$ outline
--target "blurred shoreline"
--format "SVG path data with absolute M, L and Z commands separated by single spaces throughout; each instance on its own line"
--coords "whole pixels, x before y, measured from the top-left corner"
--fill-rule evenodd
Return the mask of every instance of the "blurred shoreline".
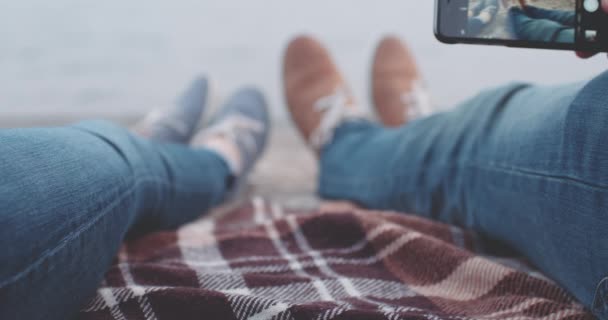
M 449 108 L 485 88 L 515 81 L 522 81 L 546 84 L 570 82 L 589 79 L 608 67 L 605 56 L 587 60 L 578 59 L 570 52 L 543 50 L 508 49 L 503 47 L 440 44 L 433 36 L 433 1 L 389 0 L 378 2 L 343 0 L 323 1 L 319 0 L 301 1 L 267 0 L 263 3 L 241 0 L 203 1 L 124 1 L 112 0 L 90 3 L 75 0 L 5 1 L 0 12 L 0 39 L 0 117 L 5 124 L 22 126 L 29 123 L 13 116 L 32 118 L 35 124 L 47 123 L 47 116 L 54 122 L 66 116 L 71 120 L 83 118 L 131 118 L 153 108 L 171 104 L 176 95 L 197 75 L 208 75 L 217 85 L 220 96 L 226 96 L 243 85 L 255 85 L 266 93 L 273 118 L 286 119 L 281 79 L 283 51 L 289 40 L 298 34 L 305 33 L 317 36 L 327 47 L 344 74 L 357 98 L 366 107 L 370 101 L 369 92 L 370 63 L 379 40 L 388 33 L 398 36 L 407 42 L 417 57 L 426 80 L 433 94 L 433 100 L 440 109 Z

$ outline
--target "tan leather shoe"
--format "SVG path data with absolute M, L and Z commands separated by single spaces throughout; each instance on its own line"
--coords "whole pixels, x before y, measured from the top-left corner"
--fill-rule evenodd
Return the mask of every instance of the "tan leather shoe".
M 405 45 L 397 37 L 386 37 L 381 41 L 376 50 L 372 71 L 372 95 L 375 108 L 380 120 L 385 126 L 394 127 L 401 126 L 414 117 L 430 112 L 430 104 L 428 94 L 422 83 L 421 76 L 413 56 Z
M 332 60 L 328 51 L 316 40 L 307 36 L 300 36 L 291 41 L 285 53 L 283 75 L 286 100 L 293 120 L 303 136 L 317 152 L 330 140 L 336 127 L 346 118 L 358 112 L 355 101 L 340 72 Z

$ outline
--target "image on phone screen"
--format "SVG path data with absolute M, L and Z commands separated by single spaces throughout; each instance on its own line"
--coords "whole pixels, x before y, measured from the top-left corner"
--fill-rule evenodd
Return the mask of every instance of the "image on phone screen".
M 500 41 L 506 43 L 512 42 L 532 44 L 542 44 L 576 48 L 581 47 L 588 47 L 605 46 L 607 37 L 606 25 L 608 21 L 608 15 L 602 10 L 600 0 L 443 0 L 444 9 L 439 18 L 446 34 L 454 38 L 484 41 Z

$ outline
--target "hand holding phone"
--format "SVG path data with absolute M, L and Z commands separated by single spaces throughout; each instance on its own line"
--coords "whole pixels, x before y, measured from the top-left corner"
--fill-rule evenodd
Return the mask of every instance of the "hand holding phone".
M 533 2 L 526 0 L 436 0 L 436 15 L 435 34 L 440 41 L 451 43 L 491 44 L 518 47 L 558 49 L 574 50 L 582 52 L 595 52 L 608 51 L 608 0 L 537 0 Z

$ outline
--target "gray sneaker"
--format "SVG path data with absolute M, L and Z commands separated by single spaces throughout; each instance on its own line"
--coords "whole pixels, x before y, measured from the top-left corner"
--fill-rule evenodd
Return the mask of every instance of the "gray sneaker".
M 204 115 L 204 111 L 207 106 L 210 94 L 210 89 L 209 82 L 205 77 L 201 77 L 194 80 L 190 85 L 187 90 L 183 92 L 174 105 L 168 108 L 154 110 L 150 113 L 141 121 L 134 126 L 134 131 L 139 134 L 152 140 L 160 142 L 188 144 L 202 121 Z
M 232 141 L 239 151 L 240 159 L 240 165 L 231 167 L 234 180 L 231 184 L 230 189 L 231 196 L 238 194 L 245 184 L 247 178 L 254 166 L 265 150 L 270 130 L 270 118 L 268 113 L 266 100 L 261 92 L 252 88 L 247 88 L 238 91 L 233 95 L 229 99 L 213 118 L 209 124 L 208 128 L 202 130 L 193 140 L 193 147 L 205 147 L 205 142 L 211 136 L 219 135 Z

